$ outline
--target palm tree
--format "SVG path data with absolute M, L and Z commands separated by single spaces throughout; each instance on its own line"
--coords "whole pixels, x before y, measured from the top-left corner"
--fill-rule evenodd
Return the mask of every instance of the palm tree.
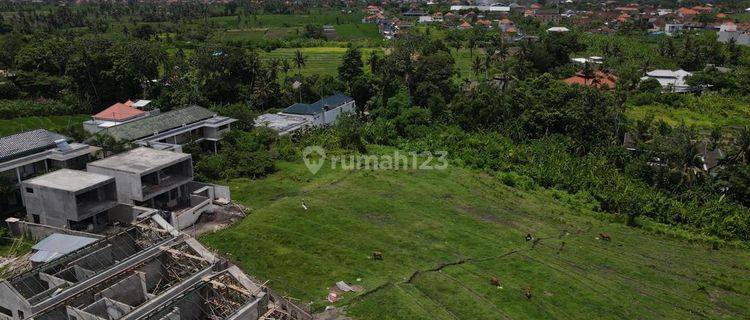
M 467 43 L 470 53 L 470 57 L 473 57 L 473 50 L 477 47 L 477 43 L 476 38 L 472 35 L 470 35 L 468 40 Z
M 281 68 L 284 73 L 284 77 L 286 78 L 289 71 L 290 71 L 291 67 L 289 60 L 287 58 L 283 58 L 285 59 L 281 60 Z
M 298 76 L 301 80 L 301 68 L 305 66 L 306 58 L 301 52 L 298 48 L 295 52 L 294 62 L 298 70 Z
M 477 56 L 476 56 L 473 61 L 472 65 L 472 69 L 474 73 L 475 76 L 478 77 L 478 74 L 481 72 L 482 68 L 482 61 L 481 57 Z
M 736 147 L 736 150 L 734 155 L 730 157 L 733 162 L 738 163 L 744 164 L 748 164 L 750 149 L 750 127 L 744 126 L 738 130 L 735 143 Z

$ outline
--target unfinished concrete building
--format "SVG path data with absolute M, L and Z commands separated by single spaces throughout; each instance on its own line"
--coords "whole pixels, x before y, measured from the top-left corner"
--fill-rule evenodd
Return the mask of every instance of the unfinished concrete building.
M 209 251 L 194 239 L 173 229 L 160 215 L 149 215 L 123 231 L 99 240 L 52 262 L 44 264 L 0 282 L 0 319 L 83 320 L 157 319 L 162 320 L 255 320 L 272 316 L 276 319 L 312 319 L 307 312 L 283 299 Z
M 109 223 L 109 210 L 118 206 L 115 183 L 115 179 L 104 175 L 82 171 L 66 169 L 62 169 L 31 179 L 22 182 L 22 196 L 27 206 L 27 218 L 30 222 L 75 230 L 88 231 L 99 231 Z
M 184 229 L 193 225 L 204 212 L 211 212 L 215 209 L 214 200 L 225 203 L 231 200 L 229 188 L 227 187 L 193 181 L 193 167 L 190 155 L 178 152 L 141 147 L 88 164 L 88 171 L 109 176 L 115 177 L 118 201 L 123 204 L 152 208 L 172 212 L 168 219 L 172 225 L 180 229 Z
M 91 161 L 100 148 L 78 143 L 71 143 L 72 139 L 62 135 L 41 129 L 0 137 L 0 183 L 7 183 L 17 190 L 23 180 L 29 179 L 44 173 L 63 168 L 76 169 L 84 169 L 87 162 Z M 23 207 L 21 193 L 16 191 L 0 196 L 0 213 L 18 209 Z
M 116 179 L 118 201 L 121 203 L 166 210 L 185 204 L 189 199 L 187 184 L 193 180 L 193 164 L 189 154 L 141 147 L 88 164 L 87 171 L 113 177 Z

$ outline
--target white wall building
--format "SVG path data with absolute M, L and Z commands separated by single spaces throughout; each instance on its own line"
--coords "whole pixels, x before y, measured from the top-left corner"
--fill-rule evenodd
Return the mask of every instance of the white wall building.
M 645 80 L 650 78 L 655 79 L 659 82 L 664 92 L 687 92 L 690 90 L 690 86 L 686 82 L 687 78 L 693 74 L 682 69 L 674 71 L 658 69 L 649 72 L 640 80 Z
M 337 92 L 336 94 L 326 97 L 312 104 L 296 103 L 286 108 L 277 114 L 266 114 L 259 116 L 256 120 L 256 126 L 266 126 L 275 130 L 281 134 L 287 134 L 301 129 L 311 127 L 326 126 L 335 122 L 342 113 L 352 113 L 355 109 L 355 102 L 353 98 Z

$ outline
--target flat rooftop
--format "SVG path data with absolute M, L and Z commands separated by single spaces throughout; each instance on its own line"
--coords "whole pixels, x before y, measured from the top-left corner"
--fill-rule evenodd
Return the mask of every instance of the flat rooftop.
M 283 134 L 294 131 L 301 128 L 305 125 L 310 123 L 310 121 L 304 117 L 300 116 L 285 114 L 264 114 L 255 119 L 255 126 L 265 126 Z
M 33 185 L 72 192 L 75 192 L 97 186 L 111 180 L 114 181 L 113 177 L 100 174 L 83 171 L 67 169 L 60 169 L 47 174 L 30 179 L 23 182 L 25 184 Z
M 158 168 L 170 165 L 191 158 L 189 154 L 163 150 L 158 150 L 145 147 L 141 147 L 100 160 L 90 163 L 87 165 L 103 168 L 107 168 L 119 171 L 133 173 L 143 173 Z

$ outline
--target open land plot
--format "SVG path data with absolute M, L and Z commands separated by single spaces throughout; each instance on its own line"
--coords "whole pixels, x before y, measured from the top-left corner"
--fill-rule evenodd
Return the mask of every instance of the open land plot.
M 237 225 L 201 239 L 221 253 L 226 253 L 245 270 L 269 282 L 275 288 L 320 310 L 330 286 L 341 280 L 364 287 L 365 293 L 348 293 L 336 305 L 346 307 L 349 315 L 357 319 L 498 319 L 504 318 L 585 319 L 597 318 L 642 319 L 744 318 L 750 316 L 747 304 L 750 298 L 750 254 L 747 250 L 729 249 L 714 250 L 706 245 L 649 233 L 600 219 L 584 205 L 559 201 L 554 191 L 523 191 L 505 186 L 493 177 L 457 166 L 441 171 L 351 171 L 324 169 L 314 176 L 300 163 L 281 163 L 279 172 L 261 180 L 238 179 L 229 181 L 234 199 L 252 208 L 252 213 Z M 378 261 L 371 258 L 372 251 L 381 251 L 385 259 Z M 611 234 L 612 241 L 597 239 L 600 232 Z M 541 240 L 527 242 L 523 237 L 528 233 Z M 489 282 L 493 276 L 499 280 L 499 287 Z M 531 299 L 523 294 L 528 287 Z

